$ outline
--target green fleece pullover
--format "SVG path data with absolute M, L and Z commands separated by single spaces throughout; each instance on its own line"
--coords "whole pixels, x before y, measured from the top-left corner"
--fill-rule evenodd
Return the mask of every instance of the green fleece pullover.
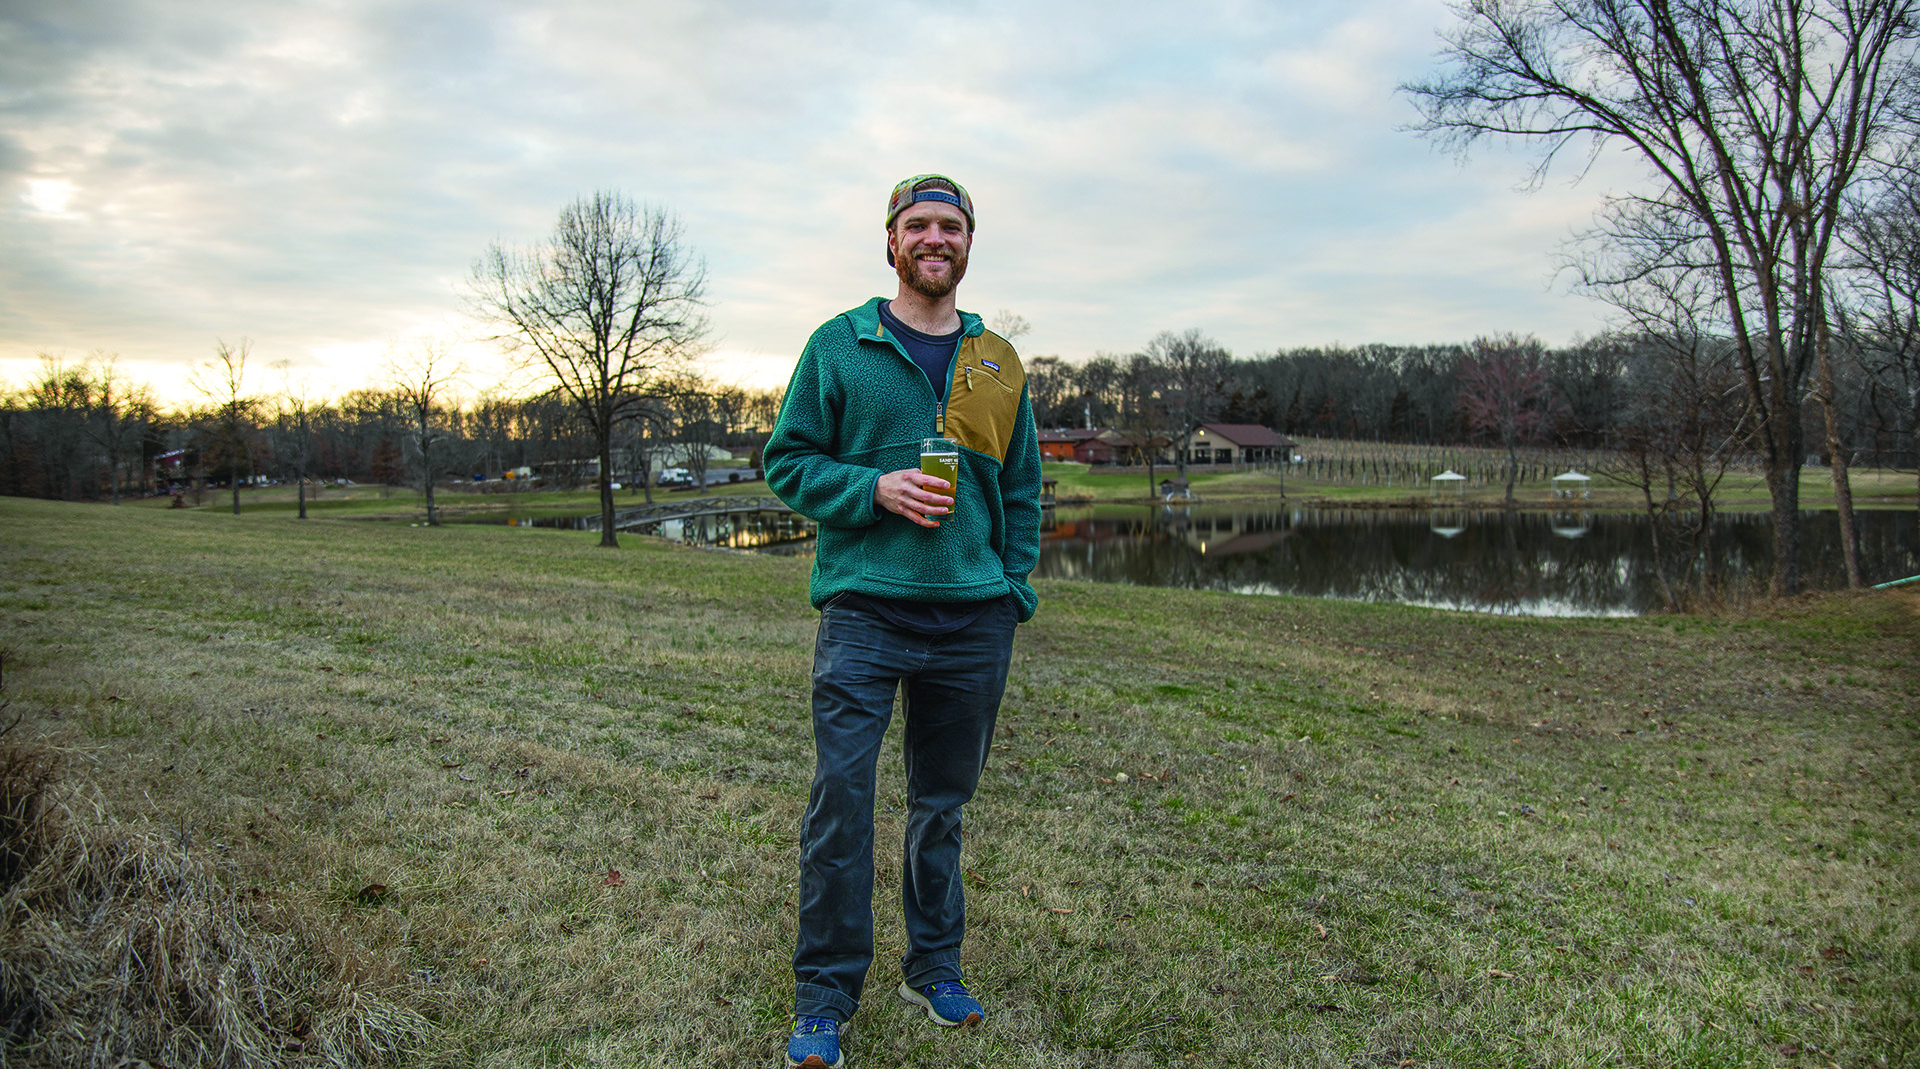
M 961 311 L 963 337 L 946 382 L 935 385 L 914 363 L 879 318 L 880 297 L 829 320 L 813 333 L 800 357 L 764 455 L 767 484 L 788 505 L 820 525 L 809 598 L 817 608 L 841 592 L 933 602 L 979 601 L 1013 593 L 1023 622 L 1033 617 L 1038 599 L 1027 579 L 1038 559 L 1041 471 L 1036 432 L 1023 369 L 1012 345 L 986 329 L 979 316 Z M 880 474 L 901 469 L 918 469 L 921 440 L 934 435 L 943 408 L 945 433 L 960 444 L 961 468 L 954 510 L 929 529 L 876 506 L 873 492 Z

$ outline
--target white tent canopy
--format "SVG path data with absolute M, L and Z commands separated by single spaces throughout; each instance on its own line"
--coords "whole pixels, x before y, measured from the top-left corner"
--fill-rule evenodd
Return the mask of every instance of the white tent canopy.
M 1556 495 L 1563 497 L 1573 497 L 1577 491 L 1582 498 L 1590 495 L 1591 477 L 1570 468 L 1567 472 L 1553 477 L 1551 481 Z
M 1431 478 L 1433 492 L 1437 495 L 1444 492 L 1464 499 L 1467 477 L 1449 468 L 1441 473 Z

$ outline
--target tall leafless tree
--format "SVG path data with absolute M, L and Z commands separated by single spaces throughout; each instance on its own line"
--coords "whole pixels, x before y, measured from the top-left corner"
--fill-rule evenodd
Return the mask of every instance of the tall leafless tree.
M 1514 490 L 1518 475 L 1518 447 L 1540 439 L 1552 424 L 1553 398 L 1547 382 L 1543 345 L 1531 336 L 1502 335 L 1479 338 L 1472 345 L 1473 354 L 1461 360 L 1458 373 L 1461 385 L 1459 403 L 1464 420 L 1471 431 L 1495 436 L 1508 453 L 1504 505 L 1515 506 Z
M 597 191 L 564 207 L 549 238 L 521 250 L 494 244 L 473 268 L 470 291 L 474 313 L 497 331 L 494 337 L 571 406 L 592 434 L 598 456 L 602 546 L 615 547 L 612 446 L 616 430 L 656 388 L 663 376 L 697 351 L 709 327 L 704 311 L 705 264 L 688 248 L 680 221 L 663 208 L 643 206 L 615 192 Z
M 1162 332 L 1149 341 L 1144 353 L 1159 369 L 1167 426 L 1174 443 L 1176 467 L 1181 477 L 1186 478 L 1189 439 L 1201 425 L 1213 419 L 1227 398 L 1227 380 L 1232 354 L 1194 327 L 1179 334 Z
M 1872 154 L 1905 128 L 1900 103 L 1913 87 L 1916 0 L 1475 0 L 1457 6 L 1458 23 L 1445 34 L 1444 68 L 1435 78 L 1405 85 L 1423 114 L 1416 130 L 1462 150 L 1489 137 L 1530 139 L 1541 146 L 1536 182 L 1567 146 L 1584 146 L 1589 162 L 1606 147 L 1627 147 L 1649 168 L 1648 190 L 1613 200 L 1590 237 L 1615 253 L 1612 267 L 1595 280 L 1609 283 L 1668 268 L 1710 277 L 1719 300 L 1718 332 L 1731 339 L 1746 390 L 1772 502 L 1776 595 L 1800 587 L 1799 473 L 1804 459 L 1802 404 L 1825 316 L 1822 290 L 1843 200 Z
M 297 493 L 297 518 L 307 520 L 308 467 L 311 459 L 313 440 L 313 414 L 316 404 L 310 384 L 303 378 L 297 380 L 292 372 L 292 362 L 283 360 L 272 365 L 282 374 L 282 387 L 278 397 L 276 420 L 293 453 Z
M 449 344 L 439 340 L 424 340 L 388 357 L 386 371 L 390 385 L 408 420 L 409 434 L 420 464 L 420 475 L 428 526 L 439 526 L 434 490 L 435 477 L 434 446 L 447 434 L 442 419 L 451 391 L 466 369 L 451 355 Z
M 120 502 L 122 476 L 135 442 L 157 416 L 157 402 L 150 388 L 129 379 L 119 366 L 117 354 L 101 351 L 91 353 L 78 370 L 78 381 L 84 393 L 87 434 L 104 455 L 108 471 L 110 501 L 116 505 Z
M 1164 365 L 1146 352 L 1130 354 L 1120 365 L 1115 385 L 1119 394 L 1118 421 L 1128 441 L 1125 451 L 1137 462 L 1144 465 L 1149 497 L 1157 493 L 1155 470 L 1162 449 L 1169 440 L 1170 417 L 1167 399 L 1167 373 Z
M 243 337 L 236 346 L 216 339 L 215 355 L 192 373 L 190 383 L 213 405 L 212 418 L 213 442 L 228 465 L 232 495 L 232 513 L 238 516 L 242 469 L 252 472 L 251 448 L 248 438 L 259 402 L 245 390 L 245 370 L 251 347 L 251 341 Z
M 1903 400 L 1909 449 L 1920 481 L 1920 175 L 1910 170 L 1874 199 L 1857 204 L 1843 237 L 1850 253 L 1843 290 L 1847 333 L 1873 376 Z

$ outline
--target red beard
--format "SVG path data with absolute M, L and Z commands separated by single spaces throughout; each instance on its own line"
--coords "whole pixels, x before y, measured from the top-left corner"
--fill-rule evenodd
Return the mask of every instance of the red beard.
M 920 260 L 910 257 L 896 257 L 896 273 L 902 283 L 928 299 L 938 300 L 950 295 L 964 277 L 968 263 L 966 251 L 949 251 L 947 255 L 951 270 L 940 278 L 930 278 L 920 268 Z

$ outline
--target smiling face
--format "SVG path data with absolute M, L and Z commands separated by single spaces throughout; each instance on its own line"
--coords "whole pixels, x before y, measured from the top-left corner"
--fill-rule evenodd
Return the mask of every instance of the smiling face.
M 930 200 L 913 204 L 901 211 L 888 231 L 888 247 L 901 283 L 928 298 L 936 301 L 950 295 L 965 275 L 972 234 L 964 214 L 952 205 Z

